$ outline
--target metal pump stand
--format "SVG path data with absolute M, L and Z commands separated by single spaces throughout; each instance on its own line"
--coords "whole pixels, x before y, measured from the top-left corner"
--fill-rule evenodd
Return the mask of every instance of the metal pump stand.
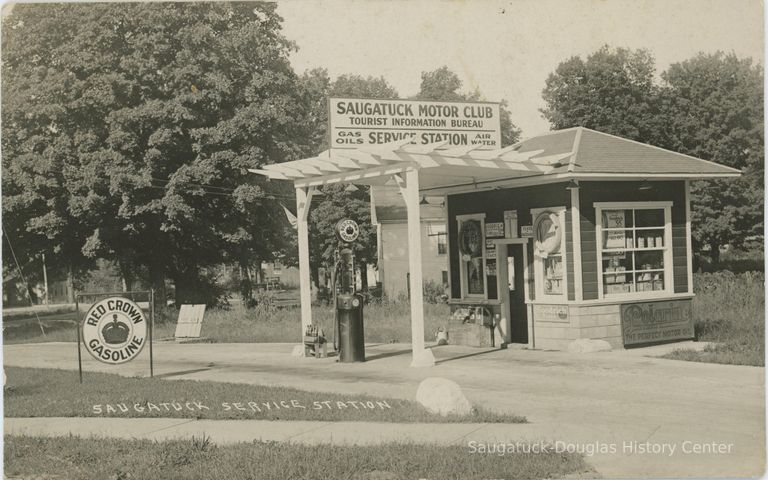
M 365 362 L 363 316 L 363 297 L 355 292 L 356 280 L 353 248 L 353 243 L 359 235 L 359 227 L 355 221 L 348 219 L 343 219 L 336 226 L 336 235 L 340 242 L 341 249 L 337 248 L 335 252 L 335 265 L 332 277 L 332 284 L 335 308 L 334 325 L 334 349 L 340 352 L 339 356 L 341 362 Z

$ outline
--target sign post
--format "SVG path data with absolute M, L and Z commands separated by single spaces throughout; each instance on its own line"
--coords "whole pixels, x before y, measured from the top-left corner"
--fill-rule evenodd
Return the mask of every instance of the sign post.
M 149 336 L 149 343 L 150 365 L 150 376 L 152 379 L 154 375 L 153 360 L 153 339 L 154 317 L 154 289 L 151 289 L 149 293 L 149 307 L 150 313 Z
M 82 364 L 81 346 L 80 322 L 79 299 L 79 295 L 76 295 L 76 324 L 77 337 L 78 349 L 78 358 L 79 376 L 79 380 L 81 384 L 83 383 Z
M 154 376 L 153 342 L 154 312 L 154 290 L 129 292 L 81 294 L 76 295 L 77 334 L 78 346 L 78 361 L 80 384 L 83 380 L 82 358 L 81 349 L 83 344 L 91 356 L 103 363 L 115 365 L 132 361 L 141 353 L 145 344 L 149 341 L 150 377 Z M 81 297 L 100 297 L 81 318 L 79 306 Z M 149 320 L 145 315 L 143 310 L 134 300 L 138 296 L 143 296 L 148 300 Z

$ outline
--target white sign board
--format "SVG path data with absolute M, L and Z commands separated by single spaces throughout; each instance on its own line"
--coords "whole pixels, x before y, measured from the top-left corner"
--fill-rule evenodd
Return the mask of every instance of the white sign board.
M 350 149 L 373 145 L 379 145 L 412 137 L 414 144 L 427 144 L 445 141 L 449 143 L 443 148 L 478 145 L 478 149 L 501 149 L 500 106 L 496 103 L 472 102 L 435 102 L 431 101 L 330 98 L 329 103 L 329 131 L 331 148 Z
M 199 338 L 201 333 L 202 324 L 206 307 L 205 304 L 188 305 L 186 304 L 181 306 L 179 313 L 175 335 L 176 338 Z
M 494 222 L 492 223 L 486 223 L 485 225 L 486 233 L 486 237 L 495 238 L 500 237 L 504 237 L 504 222 Z

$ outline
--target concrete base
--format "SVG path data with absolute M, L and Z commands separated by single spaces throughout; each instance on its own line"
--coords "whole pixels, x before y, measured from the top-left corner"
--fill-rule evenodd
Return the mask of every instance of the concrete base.
M 413 354 L 413 358 L 410 367 L 431 367 L 435 365 L 435 357 L 430 349 L 424 349 L 420 351 L 414 350 Z

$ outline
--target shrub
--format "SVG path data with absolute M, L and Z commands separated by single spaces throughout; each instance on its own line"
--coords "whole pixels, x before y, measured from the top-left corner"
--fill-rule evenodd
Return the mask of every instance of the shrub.
M 424 302 L 432 304 L 444 303 L 447 301 L 446 288 L 444 284 L 430 280 L 425 282 L 423 287 L 424 297 Z
M 738 363 L 756 365 L 764 364 L 765 299 L 764 294 L 765 276 L 763 272 L 748 272 L 737 274 L 727 271 L 712 273 L 694 274 L 694 290 L 696 294 L 693 303 L 696 336 L 699 340 L 716 342 L 720 344 L 717 349 L 720 353 L 727 354 L 728 360 L 721 363 Z

